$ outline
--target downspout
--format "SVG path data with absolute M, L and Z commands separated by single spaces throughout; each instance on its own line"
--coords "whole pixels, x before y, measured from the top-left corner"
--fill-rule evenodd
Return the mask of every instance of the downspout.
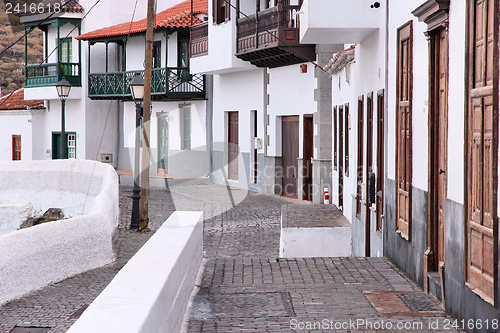
M 385 46 L 385 77 L 384 100 L 384 128 L 384 151 L 388 153 L 388 133 L 389 133 L 387 124 L 388 120 L 388 90 L 389 84 L 388 85 L 389 54 L 389 4 L 390 0 L 386 0 L 386 14 L 385 21 L 386 19 L 385 30 L 386 37 Z M 385 170 L 383 170 L 384 174 L 384 189 L 388 188 L 387 184 L 388 178 L 388 154 L 385 152 L 383 157 L 384 161 Z M 382 211 L 382 231 L 385 232 L 387 224 L 385 216 L 386 208 L 385 206 Z M 387 201 L 387 192 L 388 191 L 384 190 L 383 197 L 383 206 Z M 382 236 L 383 241 L 382 252 L 382 257 L 385 253 L 385 246 L 384 236 Z

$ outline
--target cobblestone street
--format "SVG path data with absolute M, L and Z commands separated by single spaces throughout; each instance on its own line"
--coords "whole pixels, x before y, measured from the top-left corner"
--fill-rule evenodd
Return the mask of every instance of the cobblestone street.
M 204 239 L 207 259 L 201 284 L 194 298 L 187 327 L 187 332 L 288 332 L 292 331 L 315 332 L 395 331 L 404 332 L 458 332 L 451 327 L 453 319 L 446 316 L 437 302 L 426 294 L 400 270 L 385 258 L 332 258 L 278 259 L 281 206 L 294 200 L 258 195 L 249 195 L 245 200 L 234 208 L 205 221 Z
M 130 219 L 131 199 L 131 187 L 120 187 L 120 223 L 114 237 L 114 246 L 118 261 L 110 265 L 90 271 L 51 285 L 0 307 L 0 332 L 9 332 L 16 326 L 50 327 L 49 332 L 65 332 L 76 320 L 78 311 L 92 302 L 133 254 L 145 243 L 174 210 L 201 210 L 205 215 L 204 232 L 205 263 L 202 281 L 194 298 L 187 325 L 187 332 L 247 332 L 334 331 L 329 329 L 306 329 L 316 321 L 328 320 L 331 325 L 346 325 L 349 321 L 370 320 L 374 331 L 383 320 L 385 331 L 412 331 L 411 329 L 395 330 L 396 324 L 416 325 L 414 331 L 438 331 L 428 327 L 437 320 L 444 331 L 445 315 L 437 303 L 425 295 L 418 286 L 385 258 L 336 258 L 278 259 L 281 206 L 294 200 L 257 194 L 238 189 L 228 192 L 225 186 L 209 185 L 181 185 L 163 189 L 150 189 L 150 233 L 140 233 L 127 229 Z M 357 325 L 335 331 L 371 331 L 364 326 Z M 393 325 L 393 329 L 387 329 L 389 323 Z

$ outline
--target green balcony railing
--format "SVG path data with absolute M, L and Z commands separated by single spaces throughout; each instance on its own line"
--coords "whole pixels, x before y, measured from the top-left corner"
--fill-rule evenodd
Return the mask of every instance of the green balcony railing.
M 26 65 L 25 69 L 26 80 L 25 87 L 34 87 L 51 86 L 55 85 L 64 77 L 74 86 L 81 86 L 80 63 L 68 63 L 59 62 L 55 63 L 49 63 L 38 65 Z
M 151 93 L 153 97 L 162 98 L 176 97 L 179 98 L 189 98 L 204 97 L 205 93 L 205 84 L 204 75 L 200 74 L 189 74 L 189 68 L 178 68 L 168 67 L 166 68 L 154 68 L 152 71 Z M 143 78 L 144 70 L 136 71 L 115 72 L 101 73 L 93 73 L 89 74 L 89 97 L 95 99 L 131 99 L 131 94 L 129 84 L 136 73 L 140 73 Z

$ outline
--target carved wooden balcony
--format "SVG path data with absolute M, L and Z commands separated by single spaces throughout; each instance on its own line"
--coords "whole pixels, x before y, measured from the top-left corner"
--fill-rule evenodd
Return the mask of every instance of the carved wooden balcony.
M 194 25 L 191 30 L 191 52 L 190 54 L 191 58 L 207 55 L 208 53 L 208 22 Z
M 236 56 L 241 59 L 249 62 L 258 67 L 279 67 L 309 61 L 315 59 L 315 45 L 304 45 L 299 43 L 299 17 L 298 12 L 300 7 L 296 5 L 284 5 L 280 3 L 276 6 L 259 11 L 255 14 L 237 20 L 237 51 Z

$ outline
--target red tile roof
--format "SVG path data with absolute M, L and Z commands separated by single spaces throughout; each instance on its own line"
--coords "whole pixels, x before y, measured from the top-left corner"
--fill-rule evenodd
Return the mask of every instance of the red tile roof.
M 54 5 L 57 4 L 61 4 L 60 10 L 61 12 L 70 13 L 82 13 L 84 12 L 84 8 L 79 4 L 79 0 L 44 0 L 43 4 L 48 13 L 50 8 L 50 12 L 54 12 Z M 27 16 L 34 15 L 38 14 L 38 11 L 31 13 L 28 9 L 27 13 L 19 13 L 19 16 Z M 62 6 L 64 3 L 66 5 Z
M 16 110 L 45 109 L 44 102 L 43 100 L 24 100 L 24 88 L 21 88 L 13 93 L 4 95 L 5 96 L 0 97 L 0 111 L 5 110 Z
M 191 22 L 191 0 L 186 0 L 157 14 L 155 18 L 155 29 L 162 28 L 185 28 L 190 26 Z M 135 22 L 127 22 L 89 32 L 76 37 L 78 39 L 87 40 L 106 37 L 126 35 L 130 33 L 138 33 L 146 31 L 146 27 L 147 19 L 143 19 Z M 208 14 L 208 0 L 193 0 L 193 14 Z M 202 20 L 195 16 L 193 18 L 193 25 L 204 22 Z

